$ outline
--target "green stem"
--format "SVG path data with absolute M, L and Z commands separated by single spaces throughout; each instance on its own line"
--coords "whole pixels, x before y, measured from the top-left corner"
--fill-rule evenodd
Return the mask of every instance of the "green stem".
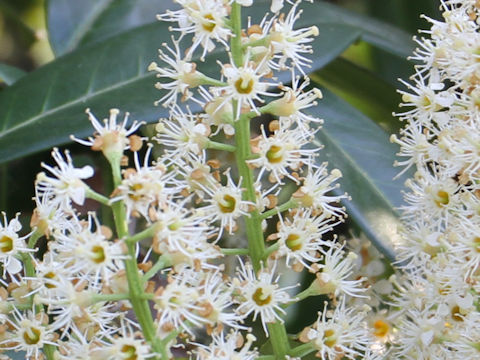
M 118 294 L 93 294 L 92 297 L 92 301 L 97 302 L 120 301 L 123 300 L 128 300 L 130 299 L 130 295 L 126 293 L 120 293 Z
M 230 152 L 234 152 L 236 151 L 236 147 L 232 145 L 226 144 L 221 143 L 213 141 L 208 141 L 206 145 L 207 148 L 209 149 L 220 150 Z
M 203 76 L 201 85 L 222 86 L 221 87 L 229 85 L 227 83 L 217 80 L 217 79 L 206 76 Z
M 312 344 L 313 343 L 307 343 L 300 345 L 290 350 L 289 355 L 293 357 L 298 357 L 302 358 L 307 355 L 315 351 L 315 349 Z
M 245 189 L 243 193 L 244 200 L 256 203 L 256 196 L 253 173 L 246 160 L 251 155 L 250 142 L 250 120 L 242 115 L 239 121 L 235 121 L 235 135 L 237 146 L 236 158 L 239 174 L 242 179 L 241 187 Z M 249 252 L 252 260 L 252 264 L 255 271 L 260 270 L 265 248 L 262 226 L 259 212 L 255 208 L 249 215 L 244 217 L 248 242 Z
M 252 168 L 248 167 L 247 159 L 251 157 L 250 136 L 250 116 L 246 114 L 240 116 L 235 122 L 236 161 L 239 174 L 242 180 L 241 186 L 245 189 L 243 193 L 243 199 L 251 202 L 256 203 L 256 193 Z M 265 252 L 265 245 L 262 226 L 262 220 L 258 210 L 254 209 L 248 216 L 244 216 L 249 252 L 253 268 L 257 272 L 261 269 L 263 259 Z M 241 7 L 236 1 L 232 5 L 231 17 L 233 32 L 235 36 L 231 38 L 231 48 L 233 61 L 237 67 L 243 66 L 243 53 L 241 41 Z M 289 346 L 288 339 L 285 327 L 282 322 L 268 324 L 270 339 L 276 359 L 280 360 L 284 360 L 289 350 Z M 238 102 L 233 100 L 234 113 L 236 113 Z
M 47 360 L 55 360 L 55 358 L 56 358 L 54 354 L 56 349 L 56 346 L 49 344 L 44 344 L 43 349 L 43 351 L 46 356 Z
M 305 299 L 311 296 L 315 296 L 320 295 L 311 287 L 309 287 L 295 296 L 295 299 L 297 299 L 293 302 L 297 302 Z
M 163 360 L 167 360 L 166 350 L 161 342 L 156 339 L 156 332 L 154 323 L 148 300 L 144 298 L 144 284 L 138 270 L 136 258 L 136 243 L 131 241 L 125 241 L 128 252 L 128 257 L 124 260 L 129 292 L 129 299 L 135 314 L 142 330 L 144 338 L 151 346 L 154 351 L 161 354 Z M 128 226 L 126 216 L 126 210 L 123 202 L 119 201 L 112 204 L 112 207 L 117 234 L 120 239 L 124 239 L 128 238 Z M 113 178 L 115 187 L 119 186 L 121 182 L 120 157 L 109 159 L 111 163 Z
M 233 60 L 235 65 L 239 67 L 243 65 L 243 53 L 241 39 L 242 30 L 241 26 L 241 6 L 236 1 L 232 5 L 231 16 L 232 26 L 234 35 L 231 39 L 231 49 Z
M 221 250 L 222 254 L 227 255 L 247 255 L 249 254 L 249 250 L 248 249 L 240 248 L 222 248 Z
M 155 223 L 153 225 L 146 229 L 132 236 L 125 239 L 125 242 L 134 244 L 138 242 L 147 238 L 153 237 L 157 231 L 157 227 Z
M 278 242 L 272 245 L 267 248 L 266 249 L 264 253 L 264 258 L 268 258 L 273 252 L 279 249 L 280 245 Z
M 30 237 L 28 241 L 28 248 L 32 249 L 35 247 L 36 243 L 41 236 L 43 235 L 40 231 L 36 230 L 35 230 L 33 234 Z
M 267 36 L 263 38 L 252 41 L 244 43 L 242 46 L 243 49 L 247 49 L 249 47 L 265 46 L 269 45 L 270 41 Z
M 88 187 L 86 192 L 86 196 L 91 199 L 95 200 L 104 205 L 109 206 L 110 206 L 110 200 L 106 197 L 96 192 L 92 189 L 89 187 Z
M 292 198 L 292 199 L 281 205 L 276 207 L 261 214 L 260 216 L 262 220 L 270 218 L 270 217 L 278 214 L 290 209 L 294 208 L 298 206 L 298 204 L 296 200 Z
M 277 360 L 284 360 L 290 349 L 289 344 L 288 337 L 284 323 L 280 322 L 270 323 L 268 325 L 269 335 L 273 350 Z
M 153 267 L 150 269 L 143 275 L 142 280 L 144 282 L 148 281 L 151 278 L 159 271 L 162 269 L 171 265 L 171 261 L 169 257 L 163 255 L 159 257 L 159 258 Z

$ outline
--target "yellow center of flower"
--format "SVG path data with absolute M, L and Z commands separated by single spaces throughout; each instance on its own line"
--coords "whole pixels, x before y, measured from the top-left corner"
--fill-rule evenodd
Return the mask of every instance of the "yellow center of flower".
M 41 330 L 34 327 L 27 327 L 24 332 L 23 334 L 23 338 L 24 340 L 27 345 L 36 345 L 40 341 L 41 331 Z
M 55 279 L 56 277 L 55 273 L 51 271 L 49 272 L 47 272 L 44 276 L 44 278 L 48 280 L 49 279 Z M 53 284 L 49 282 L 46 282 L 45 285 L 45 287 L 49 289 L 56 288 L 56 285 Z
M 12 238 L 6 235 L 2 235 L 0 239 L 0 252 L 7 253 L 11 252 L 13 250 L 14 242 Z
M 439 190 L 436 195 L 434 200 L 436 205 L 439 207 L 442 207 L 449 204 L 449 195 L 446 191 L 442 190 Z
M 462 314 L 461 314 L 459 306 L 455 306 L 451 309 L 451 313 L 452 319 L 459 322 L 464 320 L 463 319 Z
M 252 296 L 253 301 L 258 305 L 261 306 L 266 305 L 270 303 L 272 298 L 270 294 L 266 295 L 264 293 L 262 288 L 260 287 L 256 289 L 256 290 Z
M 223 196 L 223 197 L 218 203 L 218 205 L 220 209 L 223 213 L 230 213 L 234 212 L 236 205 L 236 199 L 232 196 L 227 194 Z
M 131 200 L 137 201 L 141 200 L 142 196 L 143 195 L 137 194 L 133 194 L 136 192 L 143 189 L 143 185 L 139 183 L 137 183 L 129 186 L 129 190 L 134 193 L 128 195 Z
M 92 261 L 97 264 L 100 264 L 104 262 L 106 258 L 104 249 L 103 247 L 99 245 L 96 245 L 91 248 L 91 253 L 90 253 Z
M 473 242 L 474 248 L 476 251 L 476 252 L 480 253 L 480 236 L 479 238 L 478 236 L 474 238 Z
M 175 231 L 181 228 L 181 222 L 177 221 L 174 222 L 168 225 L 168 229 L 172 231 Z
M 288 235 L 288 236 L 285 243 L 288 248 L 293 251 L 297 251 L 301 250 L 302 246 L 302 240 L 300 236 L 300 235 L 292 233 Z
M 282 147 L 277 145 L 271 145 L 269 149 L 266 154 L 266 157 L 270 163 L 275 164 L 282 162 L 283 158 L 283 154 L 284 152 Z
M 126 360 L 136 360 L 137 358 L 136 349 L 134 346 L 125 344 L 125 345 L 122 346 L 121 350 L 120 350 L 122 354 L 122 358 Z
M 213 15 L 209 13 L 209 14 L 204 15 L 204 20 L 202 23 L 202 27 L 204 30 L 208 32 L 212 32 L 216 26 Z
M 240 79 L 236 80 L 234 84 L 235 88 L 239 94 L 250 94 L 252 91 L 254 87 L 254 79 L 250 78 L 238 78 Z
M 323 339 L 324 344 L 329 347 L 333 347 L 336 343 L 336 340 L 335 331 L 331 329 L 329 329 L 324 332 Z
M 374 335 L 381 338 L 388 334 L 389 330 L 389 324 L 382 320 L 378 320 L 373 324 L 374 330 Z

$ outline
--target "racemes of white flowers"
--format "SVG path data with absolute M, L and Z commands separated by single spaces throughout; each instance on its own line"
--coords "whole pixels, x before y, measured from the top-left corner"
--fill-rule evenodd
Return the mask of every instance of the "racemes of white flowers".
M 69 152 L 52 151 L 56 165 L 46 165 L 37 178 L 35 192 L 36 210 L 31 220 L 32 233 L 21 237 L 18 218 L 0 224 L 0 260 L 6 289 L 1 288 L 0 349 L 23 350 L 34 359 L 101 358 L 171 359 L 177 356 L 204 359 L 253 359 L 259 356 L 252 331 L 256 327 L 272 339 L 274 357 L 285 358 L 291 351 L 285 328 L 288 306 L 306 297 L 321 294 L 329 296 L 339 309 L 319 316 L 306 339 L 307 350 L 327 357 L 371 354 L 361 329 L 365 326 L 364 313 L 348 309 L 350 299 L 364 298 L 363 278 L 355 278 L 354 267 L 357 258 L 342 249 L 332 231 L 347 216 L 340 202 L 348 197 L 337 190 L 340 171 L 315 162 L 321 147 L 313 138 L 323 121 L 308 113 L 322 97 L 320 89 L 311 89 L 308 77 L 302 76 L 312 62 L 306 57 L 318 32 L 317 27 L 298 28 L 301 1 L 271 1 L 272 13 L 259 20 L 248 20 L 248 28 L 241 31 L 240 6 L 251 6 L 253 1 L 205 0 L 177 0 L 181 8 L 159 16 L 160 20 L 169 22 L 176 37 L 172 45 L 162 44 L 158 62 L 147 67 L 159 80 L 155 87 L 163 92 L 156 104 L 164 105 L 170 114 L 159 120 L 151 140 L 144 148 L 145 137 L 135 134 L 141 123 L 130 120 L 127 112 L 119 122 L 120 111 L 112 108 L 103 123 L 88 109 L 87 114 L 95 132 L 91 138 L 73 140 L 103 154 L 109 162 L 111 174 L 105 169 L 94 175 L 94 166 L 75 167 Z M 315 273 L 315 279 L 305 291 L 299 292 L 297 284 L 283 283 L 283 274 L 291 270 Z M 217 61 L 217 78 L 203 60 L 222 49 L 227 53 Z M 271 114 L 272 120 L 255 128 L 258 115 Z M 287 71 L 292 85 L 279 82 L 279 71 Z M 456 189 L 441 189 L 454 199 Z M 112 184 L 96 184 L 111 175 Z M 37 246 L 42 248 L 42 256 L 33 258 Z M 321 346 L 323 334 L 327 334 L 327 349 Z M 240 265 L 236 272 L 231 265 L 238 261 Z M 353 319 L 350 325 L 344 323 L 349 315 Z M 445 201 L 436 189 L 432 194 Z M 92 177 L 91 187 L 84 182 Z M 471 267 L 478 264 L 469 258 Z
M 407 124 L 398 137 L 392 135 L 392 141 L 400 145 L 400 155 L 403 159 L 396 164 L 415 171 L 414 177 L 406 182 L 408 191 L 405 195 L 403 239 L 398 246 L 400 264 L 408 271 L 394 279 L 396 290 L 392 300 L 401 311 L 390 315 L 395 329 L 390 356 L 396 358 L 478 358 L 479 341 L 469 334 L 478 334 L 478 309 L 473 305 L 479 293 L 478 282 L 479 259 L 478 255 L 480 240 L 478 229 L 480 158 L 478 148 L 480 136 L 480 119 L 478 109 L 480 89 L 478 79 L 478 53 L 480 3 L 470 0 L 446 0 L 441 2 L 442 20 L 435 20 L 424 17 L 431 23 L 431 29 L 422 32 L 424 37 L 415 39 L 419 47 L 411 58 L 418 62 L 411 83 L 402 82 L 407 88 L 400 91 L 403 101 L 402 105 L 410 109 L 397 115 Z

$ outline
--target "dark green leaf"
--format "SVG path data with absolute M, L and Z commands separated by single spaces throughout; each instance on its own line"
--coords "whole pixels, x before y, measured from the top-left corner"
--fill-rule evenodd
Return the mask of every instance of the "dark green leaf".
M 390 53 L 403 58 L 410 56 L 414 48 L 414 43 L 410 34 L 396 27 L 370 17 L 355 13 L 324 1 L 319 1 L 312 4 L 301 6 L 305 9 L 302 21 L 309 22 L 314 19 L 319 23 L 331 23 L 348 25 L 358 29 L 362 32 L 362 40 L 370 43 Z
M 47 21 L 50 44 L 54 52 L 57 56 L 61 55 L 74 49 L 85 35 L 92 25 L 113 0 L 84 0 L 80 1 L 62 0 L 48 0 L 46 4 Z
M 1 63 L 0 64 L 0 81 L 4 81 L 7 85 L 11 85 L 26 74 L 24 71 L 15 67 Z
M 367 235 L 370 240 L 390 260 L 395 259 L 392 244 L 398 236 L 398 218 L 395 208 L 403 204 L 402 194 L 404 178 L 393 180 L 394 176 L 400 171 L 392 166 L 397 148 L 389 142 L 389 135 L 370 119 L 341 99 L 328 91 L 324 91 L 324 97 L 315 108 L 311 111 L 314 115 L 326 119 L 323 128 L 316 134 L 316 142 L 325 146 L 324 150 L 320 151 L 320 161 L 328 161 L 330 167 L 340 169 L 343 175 L 341 182 L 341 192 L 347 192 L 352 197 L 352 201 L 344 201 L 344 205 L 355 224 Z
M 145 0 L 83 0 L 79 1 L 73 0 L 48 0 L 46 10 L 47 14 L 50 43 L 56 55 L 61 55 L 74 49 L 78 46 L 100 41 L 124 31 L 138 27 L 142 25 L 156 22 L 155 14 L 163 12 L 168 8 L 172 8 L 172 1 L 168 0 L 157 1 Z
M 114 107 L 130 111 L 134 118 L 149 122 L 157 121 L 159 117 L 166 115 L 166 111 L 161 107 L 156 108 L 152 105 L 155 100 L 161 97 L 162 93 L 154 88 L 155 76 L 146 71 L 148 64 L 155 59 L 158 45 L 169 40 L 168 24 L 158 22 L 151 25 L 147 25 L 111 38 L 103 42 L 79 49 L 58 59 L 31 73 L 0 93 L 0 162 L 17 158 L 37 151 L 68 142 L 70 133 L 82 137 L 91 133 L 91 126 L 83 112 L 88 106 L 100 117 L 106 116 L 108 109 Z M 321 26 L 321 35 L 315 40 L 314 47 L 318 54 L 314 59 L 312 70 L 318 69 L 336 57 L 358 37 L 358 31 L 347 26 L 328 24 Z M 204 63 L 199 63 L 200 70 L 218 76 L 219 67 L 216 63 L 221 54 L 211 53 Z M 285 73 L 278 78 L 285 83 L 290 80 L 290 73 Z
M 377 76 L 376 74 L 353 63 L 343 58 L 337 58 L 337 59 L 318 71 L 311 75 L 312 79 L 321 85 L 326 87 L 338 96 L 340 96 L 373 120 L 389 133 L 397 133 L 402 125 L 400 121 L 392 115 L 392 111 L 396 109 L 401 101 L 401 97 L 393 86 Z

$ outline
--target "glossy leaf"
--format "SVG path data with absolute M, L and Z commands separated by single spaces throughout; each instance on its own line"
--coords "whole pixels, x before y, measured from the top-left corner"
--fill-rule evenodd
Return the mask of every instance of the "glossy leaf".
M 72 50 L 79 46 L 101 41 L 107 38 L 128 30 L 133 29 L 145 24 L 156 23 L 155 15 L 173 7 L 173 2 L 169 0 L 156 1 L 142 0 L 48 0 L 46 8 L 50 43 L 57 57 Z
M 31 73 L 0 93 L 0 162 L 17 158 L 37 151 L 68 142 L 70 133 L 82 137 L 91 134 L 91 126 L 83 112 L 88 107 L 100 117 L 106 116 L 109 108 L 114 107 L 130 111 L 134 118 L 148 122 L 153 122 L 166 115 L 165 109 L 161 107 L 154 108 L 153 102 L 162 96 L 162 92 L 154 89 L 155 76 L 147 71 L 148 64 L 156 58 L 158 44 L 169 40 L 168 24 L 158 22 L 151 25 L 147 25 L 93 45 L 79 49 L 58 59 Z M 321 26 L 321 34 L 316 39 L 313 45 L 318 55 L 314 59 L 312 70 L 316 70 L 335 58 L 359 36 L 358 31 L 347 26 L 328 24 Z M 219 67 L 216 61 L 222 58 L 219 53 L 211 53 L 204 63 L 199 63 L 199 68 L 209 75 L 218 76 Z M 283 73 L 278 80 L 285 82 L 290 81 L 290 73 Z
M 318 106 L 312 109 L 311 113 L 325 120 L 323 127 L 317 134 L 315 141 L 317 145 L 321 144 L 326 147 L 319 153 L 319 161 L 328 161 L 330 167 L 340 169 L 343 175 L 340 181 L 341 187 L 339 191 L 348 193 L 352 199 L 343 203 L 353 221 L 367 236 L 378 249 L 390 260 L 395 259 L 392 244 L 398 237 L 398 218 L 395 208 L 403 204 L 402 193 L 404 180 L 407 175 L 397 180 L 392 180 L 399 171 L 392 166 L 398 148 L 389 142 L 389 134 L 367 117 L 340 98 L 328 91 L 324 91 L 324 98 L 320 101 Z
M 379 77 L 374 73 L 351 62 L 342 58 L 337 59 L 318 71 L 311 75 L 312 79 L 321 85 L 326 87 L 338 96 L 342 98 L 373 120 L 389 133 L 397 133 L 403 125 L 399 120 L 392 115 L 392 111 L 397 110 L 398 105 L 401 101 L 401 97 L 393 86 Z
M 354 27 L 362 32 L 361 38 L 365 41 L 401 58 L 405 58 L 411 55 L 414 48 L 414 43 L 410 34 L 396 27 L 370 17 L 349 11 L 340 7 L 324 1 L 318 1 L 304 6 L 304 15 L 302 18 L 306 21 L 315 18 L 318 23 L 331 23 L 348 25 Z
M 4 81 L 7 85 L 11 85 L 14 83 L 26 74 L 23 70 L 20 69 L 6 64 L 0 63 L 0 81 Z

